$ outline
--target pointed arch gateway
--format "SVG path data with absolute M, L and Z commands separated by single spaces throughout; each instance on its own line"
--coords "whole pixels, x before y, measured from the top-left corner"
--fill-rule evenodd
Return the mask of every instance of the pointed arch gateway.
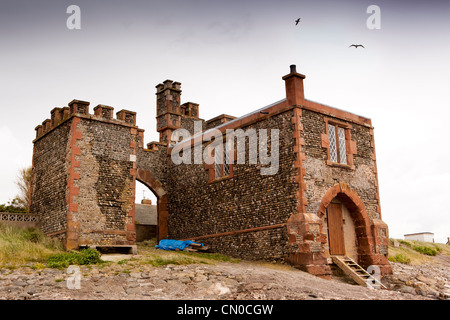
M 164 239 L 168 237 L 168 227 L 167 220 L 168 216 L 167 201 L 167 193 L 163 187 L 161 182 L 154 177 L 150 171 L 143 169 L 136 169 L 136 180 L 142 183 L 150 189 L 154 193 L 157 198 L 157 241 Z
M 348 210 L 354 226 L 354 230 L 358 263 L 366 267 L 372 264 L 386 264 L 387 258 L 379 252 L 379 246 L 382 242 L 381 237 L 382 233 L 380 229 L 383 229 L 384 235 L 387 236 L 387 225 L 379 219 L 371 219 L 368 214 L 364 205 L 360 198 L 349 186 L 344 183 L 339 183 L 328 190 L 322 199 L 317 214 L 319 218 L 323 220 L 330 212 L 335 202 L 341 203 Z M 332 254 L 331 249 L 332 244 L 330 239 L 327 240 L 330 247 L 330 254 Z M 327 236 L 331 236 L 330 229 Z

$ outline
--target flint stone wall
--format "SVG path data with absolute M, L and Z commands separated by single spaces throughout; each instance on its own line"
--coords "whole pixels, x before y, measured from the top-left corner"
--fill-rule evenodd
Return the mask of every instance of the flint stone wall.
M 356 141 L 357 153 L 353 155 L 355 169 L 344 168 L 327 165 L 326 161 L 328 158 L 326 148 L 321 147 L 321 134 L 325 134 L 326 130 L 325 128 L 324 115 L 319 113 L 307 110 L 303 110 L 302 117 L 302 122 L 304 129 L 302 132 L 305 142 L 304 150 L 306 158 L 303 163 L 306 170 L 304 178 L 306 185 L 306 191 L 305 195 L 308 201 L 305 212 L 317 214 L 322 199 L 328 189 L 341 182 L 345 183 L 355 191 L 361 199 L 371 219 L 379 219 L 380 217 L 377 211 L 378 200 L 376 198 L 377 193 L 376 178 L 376 169 L 372 157 L 374 151 L 371 145 L 371 139 L 370 128 L 365 126 L 347 122 L 341 119 L 335 119 L 342 122 L 351 124 L 351 140 Z
M 134 197 L 133 175 L 129 173 L 133 166 L 133 161 L 129 161 L 132 154 L 130 143 L 135 141 L 135 137 L 130 132 L 130 127 L 86 119 L 82 119 L 76 130 L 81 131 L 81 139 L 77 141 L 77 145 L 82 151 L 78 158 L 80 166 L 77 170 L 81 178 L 74 181 L 74 186 L 79 188 L 79 194 L 74 200 L 78 205 L 78 211 L 74 216 L 74 220 L 80 222 L 80 245 L 95 243 L 100 245 L 117 244 L 127 244 L 126 233 L 126 225 L 132 222 L 128 214 L 133 208 L 134 203 L 129 200 Z
M 34 166 L 33 170 L 32 191 L 32 197 L 33 201 L 31 205 L 30 212 L 39 213 L 40 219 L 40 228 L 47 234 L 57 233 L 66 230 L 67 226 L 66 214 L 68 205 L 67 202 L 67 192 L 68 170 L 69 164 L 68 153 L 70 134 L 70 124 L 66 122 L 47 134 L 44 138 L 35 141 L 33 159 Z
M 261 175 L 261 164 L 248 164 L 248 142 L 246 153 L 246 164 L 233 164 L 233 177 L 208 183 L 209 173 L 204 164 L 186 164 L 174 165 L 169 161 L 171 174 L 168 178 L 169 238 L 181 239 L 274 225 L 285 223 L 291 214 L 295 212 L 297 203 L 296 192 L 298 188 L 295 178 L 297 172 L 293 165 L 295 158 L 294 154 L 293 125 L 291 121 L 293 114 L 292 110 L 256 123 L 241 129 L 245 130 L 251 128 L 255 129 L 279 129 L 279 169 L 277 174 L 265 176 Z M 241 233 L 234 235 L 204 238 L 199 241 L 210 246 L 215 250 L 228 255 L 249 259 L 281 259 L 287 255 L 287 233 L 285 227 L 274 229 Z M 203 150 L 207 144 L 203 143 Z M 270 130 L 267 131 L 270 139 Z

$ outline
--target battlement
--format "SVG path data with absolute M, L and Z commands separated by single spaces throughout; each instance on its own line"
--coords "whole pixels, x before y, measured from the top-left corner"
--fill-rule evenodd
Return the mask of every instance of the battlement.
M 161 83 L 156 86 L 157 92 L 156 94 L 159 94 L 168 89 L 170 89 L 176 91 L 181 92 L 181 84 L 182 83 L 167 79 L 162 83 Z M 168 92 L 167 94 L 169 94 Z
M 100 104 L 93 108 L 95 114 L 90 114 L 89 111 L 90 102 L 75 99 L 68 103 L 68 106 L 61 108 L 57 107 L 51 110 L 51 118 L 45 120 L 35 128 L 36 132 L 36 139 L 40 138 L 72 117 L 75 116 L 101 121 L 124 125 L 131 126 L 136 126 L 136 112 L 123 109 L 116 113 L 116 119 L 113 118 L 114 108 L 106 105 Z

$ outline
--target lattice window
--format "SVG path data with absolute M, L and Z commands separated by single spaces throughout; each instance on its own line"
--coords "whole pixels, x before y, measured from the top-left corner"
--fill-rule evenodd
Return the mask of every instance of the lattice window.
M 329 124 L 328 127 L 328 133 L 330 146 L 329 151 L 330 149 L 330 159 L 331 161 L 336 163 L 338 162 L 337 153 L 336 134 L 336 130 L 334 125 Z
M 340 127 L 338 127 L 338 133 L 339 151 L 339 155 L 340 161 L 338 161 L 342 164 L 347 164 L 346 148 L 345 133 L 345 129 Z
M 343 164 L 347 164 L 347 151 L 346 147 L 345 128 L 336 125 L 328 124 L 328 130 L 329 146 L 330 158 L 331 162 L 336 163 Z
M 215 171 L 215 178 L 217 179 L 221 177 L 222 176 L 222 172 L 221 157 L 220 153 L 216 152 L 215 153 L 215 161 L 214 165 Z M 216 150 L 217 152 L 217 149 Z
M 224 176 L 228 176 L 230 173 L 230 159 L 228 150 L 225 150 L 224 155 L 225 155 L 224 160 L 225 160 L 223 166 L 223 172 Z
M 218 148 L 214 151 L 223 150 L 223 156 L 220 152 L 215 152 L 214 156 L 215 164 L 214 162 L 214 167 L 215 179 L 218 179 L 224 177 L 232 176 L 232 164 L 230 158 L 230 152 L 229 148 L 226 143 L 225 145 L 224 143 L 224 148 Z

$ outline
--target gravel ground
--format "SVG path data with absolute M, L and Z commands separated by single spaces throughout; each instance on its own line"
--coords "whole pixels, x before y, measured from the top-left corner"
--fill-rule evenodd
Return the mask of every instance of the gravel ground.
M 334 276 L 332 280 L 325 280 L 285 265 L 242 261 L 238 263 L 219 262 L 214 265 L 199 264 L 183 265 L 171 265 L 156 267 L 143 264 L 133 264 L 112 262 L 106 265 L 92 266 L 80 266 L 77 273 L 68 273 L 67 270 L 47 269 L 34 270 L 30 267 L 22 267 L 12 270 L 0 268 L 0 299 L 9 300 L 149 300 L 364 300 L 420 300 L 443 299 L 450 297 L 449 275 L 450 257 L 446 256 L 432 265 L 412 266 L 393 264 L 394 275 L 383 280 L 390 290 L 370 289 L 353 284 L 346 277 Z M 105 260 L 123 260 L 123 256 L 102 256 Z M 80 282 L 73 281 L 78 273 Z M 134 260 L 140 260 L 137 255 Z

